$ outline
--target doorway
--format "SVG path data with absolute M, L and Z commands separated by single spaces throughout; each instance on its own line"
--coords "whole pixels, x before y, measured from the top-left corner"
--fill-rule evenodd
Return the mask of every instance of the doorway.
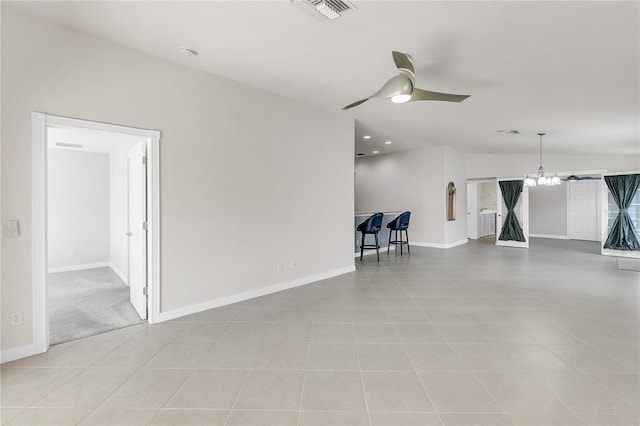
M 497 179 L 496 190 L 497 201 L 496 206 L 496 233 L 495 244 L 499 246 L 529 248 L 529 188 L 524 185 L 524 178 L 505 178 Z
M 476 239 L 495 236 L 496 231 L 497 196 L 496 187 L 496 179 L 467 180 L 467 211 L 468 239 Z
M 99 282 L 101 286 L 119 281 L 121 295 L 125 289 L 127 301 L 138 322 L 144 319 L 154 323 L 158 317 L 159 259 L 159 132 L 35 113 L 32 118 L 34 236 L 34 342 L 36 353 L 45 352 L 50 344 L 49 333 L 48 272 L 73 273 L 77 282 Z M 68 194 L 85 194 L 78 200 L 50 200 L 65 180 L 76 183 L 76 189 L 83 186 L 86 191 L 62 191 Z M 58 173 L 56 185 L 47 186 L 52 173 Z M 108 225 L 101 229 L 91 226 L 99 221 Z M 77 167 L 64 167 L 65 161 Z M 73 174 L 84 169 L 85 175 Z

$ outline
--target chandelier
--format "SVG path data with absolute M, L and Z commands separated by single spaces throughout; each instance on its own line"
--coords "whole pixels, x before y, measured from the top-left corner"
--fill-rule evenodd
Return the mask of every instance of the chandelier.
M 542 137 L 547 133 L 537 133 L 540 137 L 540 165 L 538 169 L 537 173 L 532 173 L 524 175 L 524 185 L 529 187 L 540 186 L 546 186 L 559 185 L 561 182 L 560 178 L 558 177 L 556 173 L 546 172 L 542 165 Z

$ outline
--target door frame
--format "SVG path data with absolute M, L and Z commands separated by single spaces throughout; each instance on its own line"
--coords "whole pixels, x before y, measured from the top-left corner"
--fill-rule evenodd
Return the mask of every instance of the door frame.
M 640 252 L 628 251 L 621 250 L 605 249 L 604 245 L 608 237 L 608 200 L 609 190 L 607 185 L 604 181 L 604 176 L 612 176 L 634 174 L 640 173 L 640 171 L 627 171 L 625 172 L 608 172 L 602 173 L 602 177 L 601 194 L 602 200 L 600 208 L 601 222 L 601 239 L 600 243 L 601 251 L 601 255 L 605 256 L 609 256 L 629 258 L 640 259 Z
M 524 181 L 524 177 L 517 177 L 513 178 L 496 178 L 496 230 L 495 245 L 500 246 L 508 247 L 529 248 L 529 242 L 530 238 L 529 231 L 529 194 L 528 187 L 523 185 L 522 194 L 521 192 L 523 210 L 522 219 L 523 223 L 521 224 L 525 240 L 524 242 L 514 241 L 505 241 L 499 240 L 503 224 L 502 211 L 502 207 L 504 203 L 501 190 L 499 185 L 500 181 L 510 181 L 519 180 Z
M 63 126 L 127 134 L 147 138 L 147 214 L 149 226 L 147 252 L 147 267 L 149 323 L 159 322 L 160 306 L 160 200 L 159 151 L 160 131 L 143 129 L 52 115 L 39 112 L 31 112 L 32 130 L 32 222 L 33 226 L 32 241 L 32 290 L 33 312 L 33 353 L 25 356 L 46 352 L 49 347 L 49 326 L 47 304 L 47 277 L 48 273 L 47 230 L 47 128 L 53 126 Z
M 467 214 L 469 239 L 480 239 L 480 214 L 479 185 L 485 183 L 495 185 L 497 180 L 496 178 L 483 178 L 479 179 L 467 179 Z M 471 198 L 471 206 L 468 204 Z

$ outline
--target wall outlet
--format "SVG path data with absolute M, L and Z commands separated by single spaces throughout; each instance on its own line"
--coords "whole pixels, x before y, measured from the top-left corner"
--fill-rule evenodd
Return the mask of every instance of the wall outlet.
M 295 269 L 296 267 L 296 262 L 295 260 L 291 260 L 290 264 L 291 268 L 291 269 Z
M 279 273 L 283 271 L 283 264 L 278 263 L 277 266 L 277 272 Z
M 14 238 L 19 236 L 20 235 L 19 228 L 19 223 L 16 219 L 12 221 L 8 221 L 7 224 L 7 236 L 10 238 Z
M 76 248 L 77 249 L 72 249 L 71 252 L 71 257 L 78 257 L 78 249 Z
M 11 326 L 18 326 L 22 325 L 23 321 L 22 318 L 22 312 L 16 312 L 11 314 Z

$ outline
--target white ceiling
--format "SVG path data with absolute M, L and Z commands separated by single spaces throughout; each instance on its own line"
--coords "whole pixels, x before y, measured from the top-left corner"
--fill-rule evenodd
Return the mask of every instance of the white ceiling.
M 261 1 L 76 2 L 19 2 L 15 6 L 79 29 L 181 64 L 236 80 L 308 104 L 356 119 L 356 152 L 370 153 L 377 148 L 381 153 L 430 145 L 450 145 L 469 152 L 538 153 L 538 132 L 545 132 L 544 153 L 567 154 L 640 154 L 640 18 L 639 2 L 585 1 L 556 2 L 352 1 L 358 9 L 332 22 L 318 23 L 285 0 Z M 418 102 L 397 105 L 377 98 L 348 111 L 340 111 L 343 106 L 372 94 L 396 72 L 390 51 L 397 50 L 411 54 L 415 62 L 417 87 L 429 90 L 472 95 L 464 103 Z M 181 45 L 196 49 L 200 55 L 192 57 L 179 53 Z M 502 130 L 519 129 L 520 135 L 497 133 Z M 365 133 L 373 136 L 369 143 L 360 139 Z

